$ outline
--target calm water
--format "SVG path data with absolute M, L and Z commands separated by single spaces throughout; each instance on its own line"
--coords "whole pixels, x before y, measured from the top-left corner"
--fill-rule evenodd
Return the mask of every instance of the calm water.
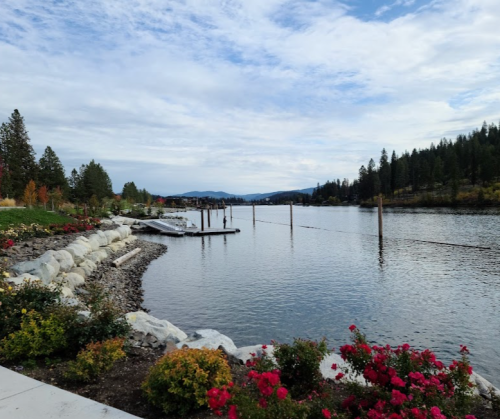
M 332 346 L 337 348 L 349 340 L 348 326 L 354 323 L 375 343 L 397 345 L 406 342 L 420 349 L 431 348 L 446 362 L 458 356 L 459 344 L 466 344 L 471 350 L 474 369 L 500 387 L 500 242 L 500 215 L 497 210 L 483 211 L 429 209 L 384 211 L 384 240 L 379 243 L 376 210 L 353 207 L 294 207 L 294 229 L 289 229 L 289 206 L 257 207 L 257 222 L 253 227 L 251 207 L 233 207 L 233 221 L 228 220 L 228 227 L 240 227 L 241 233 L 225 236 L 191 237 L 175 238 L 155 235 L 141 236 L 145 239 L 168 244 L 168 253 L 152 263 L 144 276 L 145 304 L 154 316 L 169 320 L 188 333 L 200 328 L 213 328 L 231 337 L 237 346 L 266 343 L 273 339 L 287 343 L 294 337 L 316 339 L 326 337 Z M 222 226 L 222 210 L 212 216 L 212 226 Z M 200 212 L 181 213 L 200 225 Z M 430 242 L 440 242 L 466 246 L 452 246 Z

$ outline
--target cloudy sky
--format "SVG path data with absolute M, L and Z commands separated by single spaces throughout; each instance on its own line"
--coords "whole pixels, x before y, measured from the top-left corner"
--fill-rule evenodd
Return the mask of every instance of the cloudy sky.
M 497 0 L 20 0 L 0 2 L 0 122 L 6 122 L 16 107 L 23 116 L 38 159 L 47 145 L 51 145 L 68 171 L 95 158 L 110 173 L 116 193 L 130 180 L 154 193 L 166 194 L 200 190 L 219 190 L 239 194 L 306 188 L 327 180 L 356 177 L 360 166 L 373 157 L 377 162 L 383 147 L 398 154 L 480 127 L 483 121 L 498 123 L 500 116 L 500 8 Z

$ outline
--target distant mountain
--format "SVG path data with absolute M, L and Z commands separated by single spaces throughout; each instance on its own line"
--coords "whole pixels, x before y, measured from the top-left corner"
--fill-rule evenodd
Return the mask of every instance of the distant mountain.
M 189 197 L 210 197 L 218 199 L 227 198 L 241 198 L 247 201 L 262 200 L 277 194 L 288 193 L 296 193 L 311 194 L 315 188 L 308 188 L 300 190 L 284 191 L 279 191 L 267 193 L 261 193 L 249 194 L 243 195 L 231 194 L 221 191 L 216 192 L 214 191 L 194 191 L 176 195 L 174 196 Z

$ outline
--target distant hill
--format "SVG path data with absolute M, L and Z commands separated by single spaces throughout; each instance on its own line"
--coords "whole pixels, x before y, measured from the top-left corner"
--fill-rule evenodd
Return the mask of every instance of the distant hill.
M 193 191 L 181 194 L 180 194 L 174 196 L 189 197 L 210 197 L 218 199 L 229 198 L 241 198 L 247 201 L 262 200 L 270 197 L 274 195 L 288 193 L 296 193 L 311 194 L 315 188 L 311 187 L 306 189 L 289 191 L 279 191 L 267 193 L 260 193 L 240 195 L 236 194 L 231 194 L 221 191 Z

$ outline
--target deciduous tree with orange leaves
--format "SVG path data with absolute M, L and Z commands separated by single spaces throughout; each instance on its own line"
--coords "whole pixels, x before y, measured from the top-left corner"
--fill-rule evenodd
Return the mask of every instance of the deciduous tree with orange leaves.
M 45 211 L 46 209 L 46 204 L 49 200 L 48 194 L 47 191 L 47 187 L 44 185 L 40 187 L 38 191 L 38 199 L 44 206 Z
M 36 185 L 34 181 L 32 180 L 31 179 L 25 189 L 23 198 L 25 203 L 28 207 L 32 207 L 37 201 L 37 196 Z

